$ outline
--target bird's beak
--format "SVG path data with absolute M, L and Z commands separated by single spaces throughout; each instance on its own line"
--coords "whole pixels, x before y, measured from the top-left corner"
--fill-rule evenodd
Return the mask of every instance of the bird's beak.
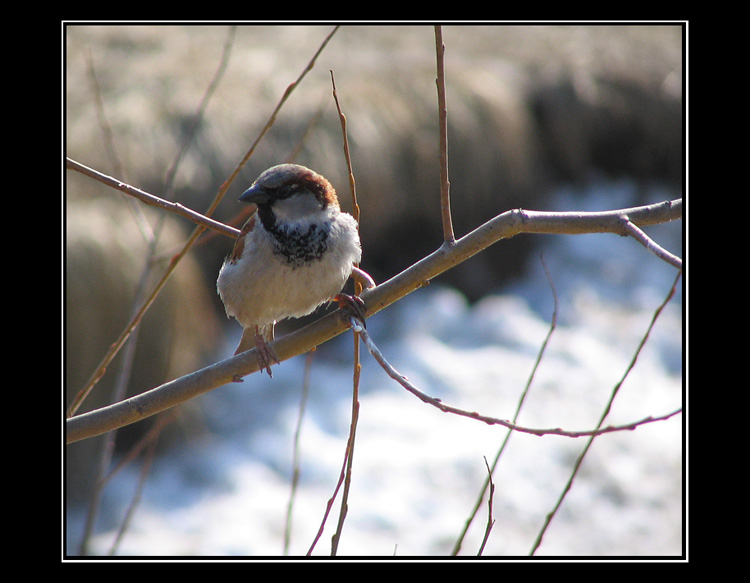
M 241 195 L 238 200 L 243 202 L 259 204 L 263 204 L 269 202 L 270 198 L 269 194 L 262 188 L 255 184 L 254 184 Z

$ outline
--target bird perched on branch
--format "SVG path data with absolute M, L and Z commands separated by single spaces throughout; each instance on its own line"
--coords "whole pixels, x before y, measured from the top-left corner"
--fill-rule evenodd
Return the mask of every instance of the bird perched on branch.
M 222 265 L 217 282 L 217 289 L 229 317 L 233 317 L 245 328 L 236 355 L 256 346 L 261 367 L 271 376 L 270 361 L 279 362 L 269 344 L 273 339 L 275 323 L 283 318 L 307 316 L 325 302 L 338 300 L 341 305 L 362 308 L 361 301 L 339 293 L 354 270 L 369 277 L 355 267 L 361 260 L 361 249 L 357 222 L 351 215 L 341 211 L 335 190 L 327 179 L 306 167 L 294 164 L 281 164 L 265 170 L 239 200 L 257 205 L 257 210 L 244 225 L 232 252 Z M 369 279 L 368 286 L 375 284 Z

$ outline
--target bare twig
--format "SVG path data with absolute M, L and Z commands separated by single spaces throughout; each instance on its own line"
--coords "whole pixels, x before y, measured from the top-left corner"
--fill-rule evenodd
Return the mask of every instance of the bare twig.
M 485 456 L 484 460 L 488 473 L 487 479 L 489 483 L 488 510 L 488 518 L 484 536 L 480 548 L 478 552 L 478 556 L 481 556 L 485 547 L 494 523 L 493 514 L 493 502 L 495 487 L 492 478 L 492 471 Z
M 69 158 L 66 158 L 66 168 L 81 173 L 137 199 L 146 204 L 157 207 L 188 219 L 196 224 L 213 230 L 219 233 L 236 239 L 239 235 L 239 230 L 190 209 L 179 203 L 172 202 L 144 191 L 97 171 Z
M 148 448 L 139 472 L 138 481 L 133 496 L 115 536 L 109 551 L 110 556 L 115 555 L 133 516 L 139 504 L 144 487 L 152 464 L 155 459 L 157 440 L 155 439 L 149 443 Z
M 676 287 L 683 272 L 679 272 L 675 278 L 674 282 L 663 302 L 658 306 L 653 315 L 649 325 L 620 381 L 614 387 L 603 412 L 597 424 L 597 431 L 602 426 L 622 385 L 635 365 L 636 361 L 648 338 L 660 314 L 675 294 Z M 530 555 L 534 555 L 541 544 L 544 535 L 549 525 L 556 514 L 570 489 L 586 454 L 593 443 L 594 439 L 599 433 L 595 431 L 590 437 L 577 459 L 570 476 L 553 509 L 548 513 L 542 526 L 532 546 Z
M 108 157 L 117 175 L 125 177 L 125 170 L 116 147 L 112 127 L 105 111 L 103 98 L 94 63 L 90 49 L 86 54 L 87 67 L 92 86 L 95 110 L 97 114 L 98 122 L 103 135 L 103 140 Z M 155 239 L 154 234 L 142 208 L 134 199 L 128 198 L 128 206 L 133 214 L 134 219 L 146 242 L 150 243 Z
M 651 252 L 668 263 L 679 269 L 682 269 L 682 259 L 674 255 L 654 242 L 650 237 L 627 218 L 622 218 L 622 225 L 624 232 L 635 239 L 647 248 Z
M 307 556 L 311 555 L 318 541 L 322 535 L 327 519 L 339 490 L 345 479 L 347 460 L 349 452 L 349 448 L 347 447 L 344 460 L 340 474 L 339 479 L 332 495 L 329 499 L 327 503 L 325 512 L 318 530 L 307 552 Z
M 193 117 L 193 126 L 185 136 L 166 175 L 165 182 L 165 190 L 170 199 L 173 191 L 173 182 L 183 155 L 193 138 L 196 129 L 203 117 L 207 106 L 226 69 L 233 42 L 235 27 L 231 27 L 222 52 L 219 66 L 201 100 Z M 161 213 L 153 229 L 147 221 L 141 205 L 132 197 L 127 197 L 131 207 L 135 205 L 135 215 L 136 221 L 146 240 L 147 245 L 142 272 L 138 282 L 131 308 L 132 313 L 136 314 L 147 293 L 147 283 L 155 266 L 154 259 L 159 236 L 167 215 Z M 104 473 L 109 470 L 117 432 L 112 431 L 107 436 L 107 441 L 101 449 L 94 489 L 90 498 L 84 531 L 80 544 L 81 554 L 87 554 L 87 548 L 96 518 L 101 498 L 101 490 L 105 485 Z M 112 401 L 119 401 L 124 397 L 129 383 L 140 329 L 134 328 L 125 347 L 116 377 Z M 111 127 L 108 122 L 92 59 L 89 59 L 89 68 L 93 83 L 99 119 L 114 167 L 122 170 L 123 166 L 118 158 Z M 111 549 L 113 554 L 125 531 L 140 498 L 140 489 L 145 481 L 150 463 L 143 464 L 138 489 Z M 171 419 L 176 416 L 176 408 L 169 414 L 161 417 Z M 158 435 L 165 423 L 158 423 L 154 425 Z M 82 399 L 86 393 L 78 393 L 77 398 Z M 138 451 L 137 445 L 133 450 Z
M 108 473 L 99 480 L 98 486 L 103 486 L 110 482 L 119 472 L 133 462 L 144 449 L 159 438 L 160 435 L 167 426 L 178 418 L 180 410 L 176 408 L 158 417 L 152 427 L 120 458 L 115 466 L 110 468 Z
M 452 222 L 450 203 L 450 184 L 448 176 L 447 117 L 446 95 L 444 71 L 444 58 L 445 46 L 442 40 L 442 26 L 435 26 L 435 32 L 437 63 L 437 77 L 436 81 L 438 96 L 439 126 L 439 138 L 440 151 L 439 156 L 441 184 L 441 210 L 443 225 L 444 242 L 450 245 L 454 243 L 455 239 Z
M 354 333 L 353 338 L 354 365 L 351 421 L 350 426 L 350 433 L 347 443 L 346 468 L 339 518 L 336 531 L 332 537 L 331 552 L 332 557 L 336 555 L 348 509 L 348 498 L 351 482 L 352 468 L 356 431 L 359 413 L 359 385 L 361 369 L 360 356 L 359 335 Z M 353 172 L 348 141 L 346 119 L 339 102 L 333 72 L 331 71 L 331 77 L 334 101 L 336 105 L 340 120 L 345 158 L 348 170 L 354 217 L 359 224 L 359 208 L 356 193 L 356 183 Z M 355 292 L 357 296 L 362 290 L 362 282 L 355 277 Z M 358 273 L 362 271 L 357 268 Z
M 643 419 L 622 425 L 601 427 L 601 422 L 595 429 L 574 431 L 561 428 L 532 428 L 519 425 L 511 421 L 492 417 L 473 411 L 467 411 L 444 403 L 441 399 L 428 396 L 421 391 L 391 365 L 376 346 L 363 326 L 350 316 L 345 316 L 352 330 L 359 333 L 369 351 L 389 376 L 395 380 L 409 392 L 424 402 L 437 408 L 441 411 L 454 414 L 483 422 L 489 425 L 499 425 L 518 432 L 531 434 L 539 436 L 552 435 L 576 438 L 636 429 L 638 426 L 668 419 L 681 412 L 681 408 L 667 414 L 656 417 L 650 416 Z
M 241 169 L 253 154 L 257 146 L 262 139 L 273 125 L 280 110 L 294 90 L 308 73 L 313 68 L 318 57 L 336 32 L 340 26 L 336 25 L 323 41 L 316 52 L 296 80 L 289 85 L 282 96 L 265 125 L 247 152 L 223 186 L 221 191 L 222 197 Z
M 292 518 L 292 514 L 297 488 L 299 481 L 299 449 L 301 429 L 303 419 L 309 394 L 310 378 L 310 372 L 315 351 L 309 351 L 305 365 L 305 370 L 300 401 L 298 417 L 293 440 L 292 472 L 291 483 L 290 496 L 288 504 L 285 526 L 283 552 L 284 556 L 288 555 L 291 537 Z
M 351 485 L 352 469 L 356 431 L 358 422 L 360 405 L 359 398 L 359 384 L 361 369 L 361 364 L 359 361 L 359 335 L 354 333 L 354 351 L 355 353 L 354 364 L 352 406 L 350 428 L 349 436 L 347 441 L 345 461 L 344 483 L 344 487 L 338 521 L 336 531 L 332 537 L 331 548 L 331 555 L 336 556 L 344 523 L 348 510 L 348 497 Z
M 549 329 L 537 355 L 537 357 L 520 397 L 513 416 L 512 421 L 516 423 L 522 407 L 525 401 L 532 383 L 552 335 L 556 328 L 559 302 L 557 294 L 552 277 L 541 255 L 540 259 L 551 290 L 553 301 L 553 312 Z M 457 555 L 460 550 L 468 530 L 480 509 L 484 495 L 491 483 L 491 478 L 508 443 L 513 432 L 508 430 L 494 458 L 489 475 L 484 482 L 476 502 L 459 535 L 452 551 L 453 556 Z
M 171 198 L 173 189 L 174 181 L 179 165 L 198 128 L 202 122 L 207 105 L 223 77 L 229 62 L 236 31 L 236 26 L 230 26 L 227 35 L 218 67 L 205 92 L 198 106 L 195 114 L 193 115 L 191 124 L 181 145 L 166 173 L 165 183 L 167 188 L 168 197 Z
M 361 288 L 366 289 L 371 289 L 376 287 L 375 281 L 373 279 L 368 273 L 362 270 L 358 267 L 354 265 L 352 272 L 351 277 L 357 281 Z
M 327 92 L 322 99 L 320 105 L 315 112 L 309 119 L 304 129 L 301 133 L 295 145 L 291 150 L 289 154 L 285 157 L 284 162 L 289 163 L 294 163 L 297 159 L 300 152 L 301 152 L 313 130 L 318 124 L 324 113 L 328 100 Z
M 343 146 L 348 172 L 348 176 L 350 185 L 350 189 L 352 197 L 353 213 L 354 217 L 359 223 L 360 211 L 356 195 L 356 183 L 353 172 L 351 161 L 347 132 L 347 123 L 346 118 L 340 106 L 337 93 L 333 71 L 330 70 L 332 86 L 333 96 L 339 116 L 343 137 Z
M 335 498 L 343 483 L 344 488 L 337 527 L 331 542 L 331 555 L 336 556 L 348 507 L 348 494 L 350 489 L 352 464 L 356 431 L 359 409 L 359 400 L 358 396 L 361 367 L 360 361 L 359 336 L 355 332 L 354 337 L 354 363 L 352 409 L 350 431 L 348 439 L 340 477 L 333 494 L 329 500 L 319 529 L 308 551 L 308 556 L 312 553 L 322 533 Z M 333 96 L 339 116 L 343 138 L 343 146 L 348 172 L 355 219 L 359 222 L 359 208 L 356 195 L 356 183 L 353 173 L 346 129 L 346 118 L 340 106 L 338 99 L 333 71 L 330 71 L 331 76 Z M 368 288 L 376 286 L 369 275 L 355 266 L 353 276 L 355 283 L 355 293 L 359 294 L 364 286 Z

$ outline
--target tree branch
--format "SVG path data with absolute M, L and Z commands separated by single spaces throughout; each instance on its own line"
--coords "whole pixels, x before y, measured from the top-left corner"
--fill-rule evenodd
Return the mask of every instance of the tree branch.
M 656 243 L 638 227 L 632 223 L 629 219 L 623 217 L 622 223 L 625 233 L 635 239 L 643 245 L 651 252 L 668 263 L 681 270 L 683 265 L 681 259 L 663 248 Z
M 366 303 L 368 316 L 373 315 L 403 297 L 426 284 L 432 279 L 500 240 L 524 233 L 571 234 L 596 233 L 611 233 L 622 235 L 622 217 L 641 227 L 668 222 L 682 217 L 682 199 L 644 206 L 596 213 L 526 211 L 518 209 L 502 213 L 450 245 L 444 243 L 434 252 L 382 284 L 363 292 L 361 297 Z M 255 348 L 166 383 L 160 386 L 115 404 L 69 418 L 66 422 L 67 443 L 78 441 L 136 422 L 228 383 L 240 381 L 243 376 L 256 372 L 259 368 Z M 275 341 L 272 346 L 280 361 L 308 351 L 346 330 L 348 326 L 338 311 Z
M 546 435 L 553 435 L 569 437 L 573 438 L 587 436 L 591 437 L 605 433 L 634 430 L 638 426 L 668 419 L 682 412 L 681 408 L 662 416 L 655 417 L 650 416 L 640 420 L 623 425 L 602 427 L 601 423 L 593 430 L 572 431 L 559 428 L 532 428 L 519 425 L 506 419 L 502 419 L 480 414 L 474 411 L 468 411 L 446 404 L 440 399 L 429 396 L 421 391 L 391 365 L 373 342 L 363 326 L 359 324 L 352 318 L 348 317 L 350 328 L 361 336 L 371 354 L 389 376 L 397 382 L 409 392 L 425 403 L 431 405 L 444 412 L 453 414 L 484 422 L 489 425 L 499 425 L 515 431 L 539 436 Z
M 211 229 L 219 233 L 235 239 L 239 236 L 240 230 L 210 218 L 198 212 L 192 210 L 179 203 L 171 202 L 120 181 L 86 166 L 66 156 L 66 168 L 81 173 L 135 198 L 146 204 L 163 209 L 188 219 L 197 224 Z
M 455 237 L 453 229 L 450 202 L 450 184 L 448 175 L 447 118 L 446 92 L 444 70 L 444 58 L 445 46 L 442 40 L 442 26 L 435 26 L 436 55 L 437 65 L 437 77 L 436 81 L 438 97 L 439 131 L 439 140 L 440 150 L 439 157 L 441 192 L 441 209 L 444 241 L 449 244 L 453 244 Z

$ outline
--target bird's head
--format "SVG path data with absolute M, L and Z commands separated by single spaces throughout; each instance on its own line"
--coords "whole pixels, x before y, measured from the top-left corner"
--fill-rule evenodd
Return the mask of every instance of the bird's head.
M 238 199 L 243 202 L 255 203 L 260 208 L 270 208 L 277 219 L 283 221 L 296 221 L 316 215 L 323 211 L 334 209 L 338 210 L 339 205 L 335 190 L 327 179 L 306 167 L 294 164 L 281 164 L 265 170 L 258 178 Z

